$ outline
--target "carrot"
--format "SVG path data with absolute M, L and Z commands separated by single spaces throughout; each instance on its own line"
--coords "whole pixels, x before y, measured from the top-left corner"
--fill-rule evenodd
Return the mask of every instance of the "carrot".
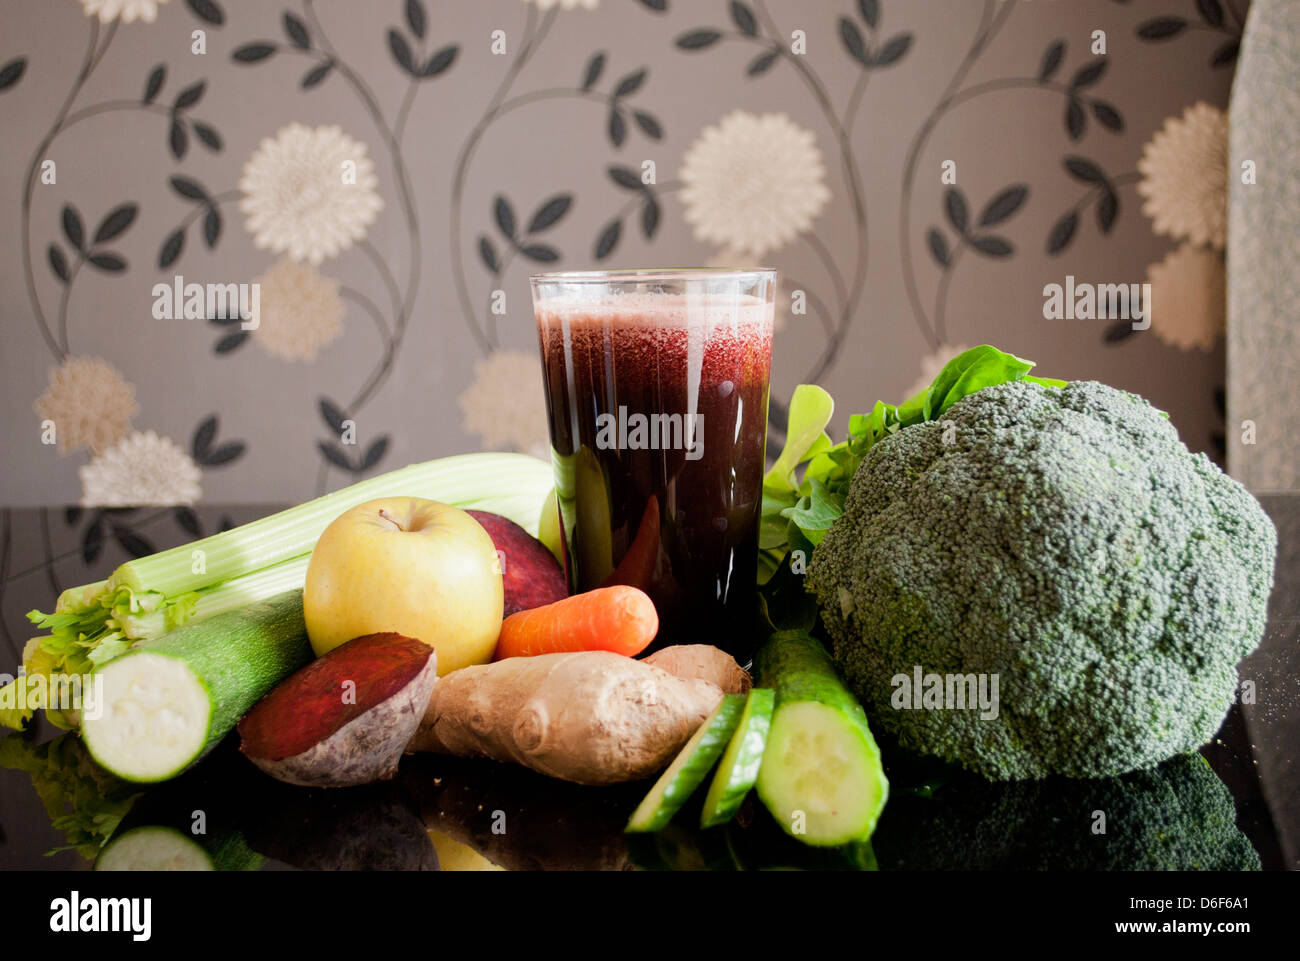
M 617 567 L 602 583 L 602 587 L 624 584 L 643 588 L 652 582 L 661 553 L 660 514 L 656 495 L 652 495 L 647 502 L 635 536 Z
M 494 659 L 555 653 L 600 650 L 634 656 L 646 648 L 654 638 L 658 629 L 658 616 L 652 601 L 643 591 L 627 585 L 614 585 L 571 596 L 541 607 L 517 612 L 503 620 Z

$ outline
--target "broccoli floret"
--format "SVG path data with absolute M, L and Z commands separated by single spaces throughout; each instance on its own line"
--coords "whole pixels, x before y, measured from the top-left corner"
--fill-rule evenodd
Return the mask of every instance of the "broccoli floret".
M 939 756 L 996 780 L 1034 778 L 1056 773 L 1079 778 L 1119 774 L 1192 750 L 1212 739 L 1235 697 L 1237 663 L 1257 646 L 1263 632 L 1276 550 L 1276 530 L 1253 497 L 1203 455 L 1190 453 L 1164 416 L 1138 396 L 1088 381 L 1057 388 L 1019 382 L 985 388 L 954 405 L 941 420 L 908 427 L 872 447 L 854 476 L 844 511 L 812 555 L 807 586 L 816 595 L 838 665 L 873 720 L 910 749 Z M 895 678 L 920 667 L 925 674 L 998 676 L 997 718 L 984 720 L 979 709 L 901 709 L 894 706 Z
M 993 783 L 968 774 L 945 782 L 932 797 L 898 795 L 889 805 L 872 842 L 881 869 L 926 870 L 1188 870 L 1225 871 L 1260 870 L 1260 858 L 1247 837 L 1237 828 L 1232 797 L 1202 756 L 1187 753 L 1158 766 L 1112 778 L 1081 781 L 1059 777 L 1027 782 Z

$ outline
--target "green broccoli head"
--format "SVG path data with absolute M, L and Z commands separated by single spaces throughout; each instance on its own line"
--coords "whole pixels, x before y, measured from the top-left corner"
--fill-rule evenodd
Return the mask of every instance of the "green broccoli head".
M 1260 858 L 1247 837 L 1238 829 L 1232 796 L 1201 755 L 1186 753 L 1157 766 L 1116 777 L 1082 781 L 1056 777 L 1030 782 L 992 783 L 970 775 L 954 778 L 929 797 L 901 795 L 891 801 L 871 842 L 882 870 L 1196 870 L 1221 871 L 1260 870 Z
M 1189 452 L 1165 417 L 1141 398 L 1091 381 L 1056 388 L 1018 382 L 986 388 L 953 405 L 942 420 L 909 427 L 875 445 L 855 473 L 843 512 L 813 554 L 807 577 L 833 642 L 834 658 L 870 715 L 906 748 L 940 756 L 993 779 L 1106 776 L 1144 767 L 1198 747 L 1213 737 L 1235 697 L 1237 662 L 1257 646 L 1264 627 L 1276 548 L 1276 530 L 1252 496 L 1202 455 Z M 899 709 L 894 679 L 915 670 L 942 675 L 997 675 L 999 711 L 991 720 L 972 709 Z

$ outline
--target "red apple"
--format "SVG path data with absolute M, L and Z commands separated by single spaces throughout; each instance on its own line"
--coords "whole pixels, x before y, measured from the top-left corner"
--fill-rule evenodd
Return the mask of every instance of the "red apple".
M 484 511 L 468 510 L 468 514 L 478 521 L 491 538 L 499 555 L 504 589 L 504 616 L 508 617 L 515 612 L 539 607 L 567 597 L 569 593 L 564 573 L 552 554 L 544 544 L 508 518 Z

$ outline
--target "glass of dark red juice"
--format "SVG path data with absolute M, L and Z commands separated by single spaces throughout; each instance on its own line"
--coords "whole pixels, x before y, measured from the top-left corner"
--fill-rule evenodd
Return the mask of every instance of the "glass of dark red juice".
M 530 278 L 541 353 L 567 579 L 574 593 L 614 584 L 630 584 L 647 592 L 656 605 L 661 627 L 651 650 L 673 643 L 714 643 L 746 664 L 753 652 L 758 530 L 764 462 L 775 285 L 775 270 L 689 269 L 549 273 Z

